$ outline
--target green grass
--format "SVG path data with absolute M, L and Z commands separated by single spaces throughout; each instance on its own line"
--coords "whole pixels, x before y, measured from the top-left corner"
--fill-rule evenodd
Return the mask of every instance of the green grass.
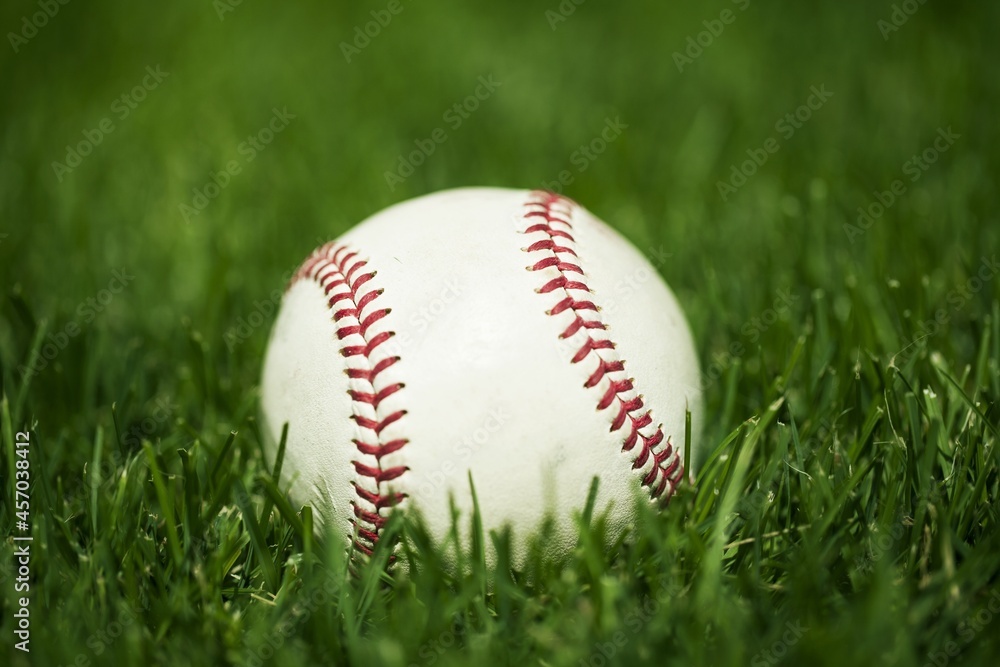
M 232 665 L 683 664 L 990 664 L 1000 652 L 1000 473 L 1000 280 L 969 282 L 1000 247 L 997 184 L 1000 166 L 998 6 L 928 2 L 885 40 L 876 23 L 893 12 L 890 2 L 710 4 L 587 1 L 553 31 L 544 13 L 560 3 L 403 3 L 404 10 L 348 64 L 339 45 L 385 4 L 331 8 L 322 3 L 242 3 L 220 21 L 211 3 L 68 3 L 19 49 L 0 47 L 0 362 L 2 366 L 0 527 L 14 536 L 15 432 L 31 430 L 31 654 L 14 650 L 14 541 L 0 543 L 0 661 L 14 665 Z M 565 169 L 574 177 L 566 192 L 644 248 L 672 253 L 659 267 L 688 312 L 706 379 L 708 460 L 662 515 L 647 512 L 622 550 L 604 552 L 599 520 L 582 527 L 579 548 L 567 564 L 534 559 L 524 573 L 447 577 L 418 525 L 396 521 L 412 544 L 413 576 L 386 579 L 375 565 L 352 577 L 337 542 L 312 533 L 312 515 L 289 503 L 265 462 L 256 416 L 260 363 L 273 315 L 272 294 L 307 251 L 393 201 L 461 184 L 537 187 Z M 390 190 L 383 175 L 438 126 L 449 136 L 414 174 Z M 721 199 L 717 183 L 773 136 L 780 147 L 737 192 Z M 727 7 L 735 20 L 680 73 L 672 56 Z M 115 129 L 61 181 L 51 166 L 106 117 Z M 490 74 L 503 85 L 453 130 L 442 115 Z M 242 170 L 188 223 L 180 208 L 233 159 Z M 629 127 L 582 172 L 572 154 L 617 116 Z M 296 116 L 250 163 L 238 146 L 267 123 L 276 107 Z M 774 125 L 823 85 L 834 95 L 787 138 Z M 158 65 L 169 74 L 125 118 L 115 100 Z M 905 190 L 867 230 L 845 228 L 898 178 Z M 960 136 L 924 171 L 905 164 L 949 127 Z M 0 8 L 2 33 L 18 31 L 36 3 L 17 0 Z M 102 289 L 124 287 L 103 305 Z M 61 348 L 43 366 L 47 343 Z

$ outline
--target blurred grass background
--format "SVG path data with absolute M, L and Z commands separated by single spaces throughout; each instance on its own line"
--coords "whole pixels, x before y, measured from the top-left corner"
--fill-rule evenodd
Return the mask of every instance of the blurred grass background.
M 389 204 L 439 189 L 468 185 L 539 187 L 569 169 L 575 178 L 565 192 L 645 248 L 663 247 L 673 255 L 660 269 L 689 315 L 703 367 L 721 375 L 708 386 L 707 438 L 712 449 L 744 421 L 784 398 L 774 430 L 794 422 L 834 442 L 892 435 L 878 403 L 895 388 L 921 398 L 922 386 L 954 400 L 936 436 L 951 445 L 972 426 L 949 411 L 964 405 L 931 363 L 937 357 L 979 403 L 987 422 L 997 423 L 997 282 L 991 278 L 956 302 L 949 299 L 998 249 L 997 191 L 1000 88 L 997 4 L 926 2 L 896 30 L 882 34 L 895 6 L 889 2 L 746 3 L 548 2 L 401 2 L 402 10 L 347 63 L 342 45 L 388 3 L 81 2 L 63 4 L 29 40 L 12 44 L 40 3 L 14 0 L 1 6 L 0 127 L 0 359 L 15 428 L 32 422 L 46 444 L 46 480 L 54 497 L 88 482 L 95 461 L 113 451 L 111 435 L 138 431 L 177 467 L 175 449 L 201 442 L 215 456 L 231 430 L 248 428 L 270 317 L 233 345 L 226 344 L 312 248 Z M 828 622 L 847 607 L 830 582 L 789 594 L 784 575 L 732 568 L 725 575 L 756 591 L 751 613 L 715 635 L 756 647 L 814 594 L 825 601 L 812 622 Z M 955 629 L 929 611 L 954 593 L 947 587 L 934 600 L 872 592 L 865 622 L 873 647 L 880 633 L 895 638 L 886 664 L 920 659 Z M 116 608 L 105 588 L 117 575 L 52 559 L 44 568 L 44 607 L 64 615 L 36 636 L 61 628 L 82 644 L 90 632 L 80 614 Z M 974 509 L 996 489 L 995 444 L 976 456 L 987 496 L 965 499 L 971 520 L 929 561 L 910 553 L 907 574 L 954 564 L 954 548 L 981 576 L 969 591 L 996 586 L 998 565 L 972 547 L 996 546 L 995 510 Z M 208 640 L 226 624 L 198 626 L 190 602 L 157 612 L 158 623 L 130 638 L 129 649 L 168 663 L 189 649 L 213 662 Z M 834 94 L 737 192 L 722 200 L 717 184 L 776 132 L 775 123 L 807 101 L 814 85 Z M 92 559 L 107 526 L 89 504 L 53 501 L 69 551 Z M 587 636 L 561 653 L 543 620 L 505 638 L 545 664 L 577 664 Z M 865 234 L 852 238 L 843 227 L 898 178 L 908 189 Z M 390 189 L 384 174 L 441 126 L 449 136 L 404 183 Z M 702 649 L 664 631 L 651 644 L 726 664 L 747 660 L 708 636 Z M 20 371 L 37 347 L 75 321 L 82 329 L 29 383 Z M 903 165 L 949 127 L 961 137 L 915 182 L 907 181 Z M 51 165 L 108 117 L 115 127 L 71 172 L 59 178 Z M 243 169 L 190 223 L 180 210 L 232 159 Z M 458 129 L 450 130 L 442 114 L 474 92 L 482 75 L 502 83 Z M 608 117 L 628 127 L 583 173 L 572 162 L 574 151 L 599 135 Z M 296 116 L 250 163 L 238 146 L 268 124 L 276 107 Z M 736 18 L 680 72 L 674 57 L 726 9 Z M 123 119 L 114 101 L 143 81 L 148 66 L 170 73 Z M 136 278 L 89 322 L 80 307 L 107 287 L 116 268 Z M 861 631 L 856 623 L 805 650 L 833 661 L 851 655 L 836 640 Z M 769 556 L 823 569 L 830 563 L 782 541 Z M 784 291 L 794 300 L 766 330 L 753 324 Z M 234 447 L 232 464 L 262 469 L 253 439 Z M 949 322 L 928 338 L 922 324 L 943 307 Z M 115 469 L 144 464 L 142 448 L 132 446 Z M 410 649 L 378 654 L 381 662 L 407 664 Z M 591 613 L 566 601 L 563 622 Z M 52 660 L 73 656 L 72 648 L 50 645 Z M 917 600 L 919 620 L 908 618 L 903 600 Z M 149 419 L 163 399 L 170 405 L 165 419 Z M 576 8 L 563 21 L 550 23 L 560 6 Z M 775 447 L 788 435 L 781 429 L 763 439 Z M 171 648 L 155 652 L 152 638 L 166 636 Z M 904 367 L 909 388 L 887 377 Z M 189 647 L 171 629 L 193 633 Z M 766 456 L 748 476 L 769 470 Z M 860 538 L 842 533 L 838 549 Z
M 38 313 L 58 323 L 80 301 L 106 285 L 112 268 L 129 267 L 137 283 L 78 344 L 112 333 L 108 346 L 136 334 L 162 350 L 176 344 L 180 318 L 188 317 L 212 344 L 314 246 L 390 203 L 462 184 L 537 187 L 570 169 L 576 179 L 565 191 L 645 247 L 663 245 L 675 255 L 662 271 L 687 308 L 704 357 L 729 345 L 725 317 L 745 320 L 762 309 L 761 297 L 790 286 L 808 296 L 810 287 L 840 293 L 845 275 L 855 274 L 864 287 L 899 280 L 901 309 L 916 308 L 957 279 L 951 268 L 979 262 L 975 250 L 996 247 L 995 188 L 986 187 L 997 170 L 996 79 L 989 9 L 970 11 L 931 2 L 885 41 L 876 23 L 892 12 L 878 3 L 820 3 L 801 8 L 783 3 L 688 5 L 653 10 L 645 3 L 583 3 L 553 31 L 545 11 L 558 11 L 559 3 L 450 3 L 432 8 L 411 2 L 348 64 L 341 49 L 383 4 L 329 7 L 301 2 L 279 9 L 245 1 L 223 13 L 210 2 L 181 3 L 161 12 L 143 3 L 68 3 L 25 45 L 0 55 L 5 86 L 0 207 L 8 237 L 0 248 L 6 285 L 22 284 Z M 932 144 L 938 128 L 951 126 L 962 138 L 868 234 L 851 244 L 841 225 L 902 173 L 903 162 Z M 806 101 L 812 86 L 825 86 L 834 96 L 737 193 L 722 202 L 716 184 L 775 132 L 774 123 Z M 473 93 L 482 75 L 503 83 L 404 183 L 390 190 L 383 175 L 440 126 L 444 112 Z M 244 170 L 189 224 L 179 210 L 230 160 L 240 160 Z M 116 128 L 61 183 L 51 167 L 106 117 Z M 599 134 L 609 116 L 629 127 L 584 173 L 577 173 L 570 155 Z M 672 57 L 726 8 L 737 18 L 681 73 Z M 250 164 L 238 151 L 239 144 L 266 126 L 275 107 L 297 116 Z M 148 65 L 170 73 L 123 121 L 110 109 L 118 97 L 141 83 Z M 1 23 L 15 32 L 34 3 L 7 3 Z M 68 407 L 91 410 L 108 398 L 73 391 Z M 267 332 L 261 329 L 250 342 L 246 359 L 259 357 Z M 241 363 L 240 382 L 253 382 L 258 368 Z M 66 383 L 51 374 L 52 391 Z

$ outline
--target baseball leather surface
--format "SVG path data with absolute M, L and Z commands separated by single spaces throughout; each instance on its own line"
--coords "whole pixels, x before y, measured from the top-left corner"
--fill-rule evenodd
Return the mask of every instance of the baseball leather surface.
M 515 566 L 523 561 L 527 540 L 548 515 L 555 521 L 543 541 L 552 554 L 567 553 L 576 543 L 573 515 L 583 510 L 593 477 L 600 478 L 595 513 L 607 511 L 611 538 L 632 527 L 637 494 L 662 506 L 682 481 L 686 409 L 692 411 L 694 435 L 698 433 L 702 414 L 698 365 L 687 324 L 676 300 L 647 259 L 624 238 L 571 200 L 549 193 L 487 188 L 450 190 L 401 203 L 375 215 L 309 256 L 288 287 L 270 341 L 263 372 L 262 409 L 269 433 L 276 443 L 286 421 L 289 431 L 283 474 L 297 503 L 312 504 L 320 521 L 344 536 L 356 554 L 371 554 L 390 511 L 418 509 L 435 539 L 443 540 L 451 527 L 450 496 L 461 513 L 460 525 L 467 541 L 472 502 L 468 476 L 471 471 L 485 532 L 507 525 L 513 528 Z

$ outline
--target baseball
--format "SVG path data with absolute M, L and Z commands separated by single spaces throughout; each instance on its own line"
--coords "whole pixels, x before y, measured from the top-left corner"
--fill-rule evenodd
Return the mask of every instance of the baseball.
M 472 187 L 442 192 L 393 205 L 310 254 L 289 284 L 269 341 L 262 377 L 262 413 L 270 439 L 277 444 L 284 424 L 290 424 L 282 476 L 295 502 L 312 505 L 318 518 L 358 556 L 371 555 L 391 511 L 418 511 L 435 540 L 444 541 L 452 527 L 451 502 L 461 513 L 458 530 L 468 546 L 473 481 L 484 531 L 512 528 L 514 566 L 523 563 L 531 537 L 551 518 L 543 539 L 548 554 L 569 553 L 578 538 L 573 516 L 584 509 L 592 479 L 599 478 L 595 514 L 606 513 L 611 540 L 634 526 L 637 495 L 662 508 L 684 478 L 685 412 L 692 411 L 692 434 L 698 434 L 702 413 L 698 363 L 688 326 L 673 294 L 644 255 L 610 227 L 571 200 L 553 193 Z

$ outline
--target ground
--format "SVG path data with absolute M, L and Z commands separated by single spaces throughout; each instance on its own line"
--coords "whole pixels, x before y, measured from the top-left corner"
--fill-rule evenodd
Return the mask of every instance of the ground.
M 998 55 L 998 6 L 930 1 L 648 3 L 635 1 L 287 3 L 276 5 L 229 0 L 147 3 L 15 0 L 0 7 L 0 75 L 5 93 L 0 104 L 0 366 L 2 370 L 0 492 L 0 654 L 6 665 L 531 664 L 552 665 L 992 664 L 1000 648 L 1000 536 L 998 532 L 1000 356 Z M 256 420 L 261 358 L 284 281 L 310 249 L 392 202 L 461 184 L 560 189 L 614 226 L 650 255 L 686 310 L 694 333 L 706 387 L 706 463 L 663 513 L 648 512 L 620 550 L 602 549 L 600 522 L 582 523 L 579 547 L 569 563 L 536 562 L 515 580 L 471 564 L 472 576 L 456 579 L 441 574 L 417 524 L 394 522 L 414 543 L 412 577 L 380 578 L 379 562 L 352 575 L 336 542 L 312 534 L 310 514 L 289 503 L 266 461 Z M 30 654 L 16 649 L 18 624 L 28 625 Z M 27 470 L 28 497 L 17 497 L 17 472 Z

